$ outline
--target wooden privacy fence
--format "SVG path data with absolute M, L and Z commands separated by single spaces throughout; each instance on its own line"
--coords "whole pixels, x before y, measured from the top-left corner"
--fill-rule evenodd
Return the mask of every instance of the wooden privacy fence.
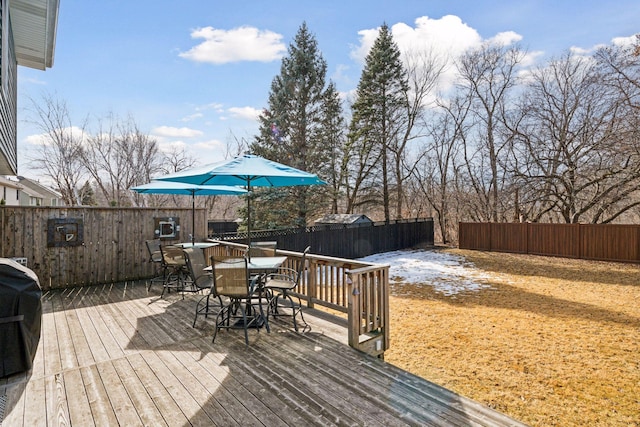
M 459 248 L 465 249 L 507 252 L 609 261 L 629 262 L 640 263 L 640 225 L 602 224 L 553 224 L 531 223 L 459 223 Z
M 76 208 L 16 207 L 0 207 L 0 257 L 24 259 L 28 267 L 36 273 L 43 289 L 118 282 L 149 277 L 154 274 L 154 267 L 150 260 L 144 240 L 154 239 L 158 218 L 178 220 L 180 227 L 179 234 L 175 239 L 167 238 L 166 242 L 188 241 L 192 230 L 191 209 L 117 208 L 102 208 L 80 207 Z M 196 212 L 196 235 L 202 239 L 206 234 L 205 211 L 199 208 Z
M 347 315 L 348 341 L 349 345 L 359 350 L 380 358 L 384 358 L 384 353 L 389 347 L 389 265 L 373 264 L 354 260 L 324 256 L 315 254 L 306 254 L 307 264 L 306 272 L 301 281 L 297 294 L 311 308 L 319 305 Z M 205 249 L 206 258 L 229 255 L 242 256 L 247 246 L 219 240 L 220 245 Z M 283 266 L 297 271 L 303 253 L 279 249 L 276 254 L 287 256 L 287 261 Z

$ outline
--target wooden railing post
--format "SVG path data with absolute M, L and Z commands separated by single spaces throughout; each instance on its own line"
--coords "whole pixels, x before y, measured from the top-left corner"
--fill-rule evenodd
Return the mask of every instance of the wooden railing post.
M 352 347 L 359 348 L 360 325 L 361 309 L 361 300 L 360 283 L 359 279 L 360 275 L 356 274 L 356 279 L 354 282 L 351 271 L 346 273 L 348 289 L 347 319 L 348 327 L 348 344 Z
M 310 308 L 314 308 L 314 298 L 316 298 L 317 292 L 317 280 L 318 272 L 317 270 L 318 266 L 316 260 L 310 260 L 309 265 L 309 270 L 307 288 L 307 306 Z

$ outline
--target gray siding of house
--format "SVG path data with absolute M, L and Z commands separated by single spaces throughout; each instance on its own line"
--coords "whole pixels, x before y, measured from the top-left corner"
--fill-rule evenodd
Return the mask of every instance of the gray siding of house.
M 9 22 L 9 10 L 6 0 L 0 0 L 0 115 L 0 175 L 17 175 L 17 61 L 15 56 L 13 36 Z

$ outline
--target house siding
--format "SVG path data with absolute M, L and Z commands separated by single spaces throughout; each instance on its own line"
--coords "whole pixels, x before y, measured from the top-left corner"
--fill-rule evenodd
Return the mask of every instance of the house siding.
M 15 55 L 13 36 L 10 24 L 7 0 L 0 0 L 0 98 L 0 175 L 15 175 L 17 171 L 17 62 Z

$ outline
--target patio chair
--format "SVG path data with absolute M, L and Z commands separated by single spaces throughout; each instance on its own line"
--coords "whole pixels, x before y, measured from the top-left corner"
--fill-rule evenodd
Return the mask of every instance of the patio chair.
M 250 257 L 276 256 L 277 242 L 273 241 L 266 241 L 262 242 L 251 242 L 251 245 L 248 251 Z
M 280 268 L 278 272 L 267 275 L 266 279 L 265 288 L 270 296 L 269 298 L 268 313 L 274 317 L 287 315 L 292 317 L 294 328 L 298 332 L 298 324 L 296 320 L 298 313 L 306 329 L 307 325 L 303 317 L 301 299 L 296 295 L 292 295 L 297 298 L 297 306 L 294 302 L 291 292 L 295 290 L 299 285 L 304 274 L 306 266 L 306 257 L 311 247 L 307 247 L 303 252 L 302 257 L 299 262 L 297 270 L 286 268 Z M 284 300 L 289 300 L 290 304 L 291 314 L 284 314 L 279 312 L 279 301 L 280 297 Z
M 160 245 L 160 251 L 162 255 L 163 263 L 165 264 L 167 273 L 163 285 L 163 290 L 161 294 L 161 298 L 164 295 L 165 291 L 170 292 L 172 288 L 183 293 L 183 298 L 185 290 L 195 290 L 188 272 L 183 248 L 177 246 L 167 245 Z
M 222 306 L 222 300 L 220 296 L 215 293 L 215 289 L 213 285 L 213 278 L 211 274 L 204 270 L 207 266 L 203 250 L 199 248 L 184 248 L 184 253 L 185 259 L 190 276 L 195 288 L 206 293 L 196 303 L 194 320 L 192 327 L 195 327 L 196 322 L 199 315 L 203 315 L 207 318 L 211 308 L 212 298 L 217 299 L 221 308 Z
M 248 328 L 254 328 L 258 330 L 264 325 L 268 333 L 270 332 L 268 321 L 263 309 L 263 303 L 268 303 L 263 294 L 263 289 L 260 282 L 260 275 L 250 279 L 246 258 L 232 258 L 221 260 L 211 259 L 215 295 L 228 297 L 228 303 L 223 305 L 216 318 L 212 344 L 215 340 L 219 329 L 244 329 L 245 343 L 248 347 Z
M 149 261 L 155 264 L 156 270 L 156 276 L 149 280 L 147 288 L 148 292 L 150 290 L 152 285 L 157 282 L 164 283 L 166 276 L 166 266 L 163 261 L 162 255 L 160 250 L 160 246 L 161 242 L 160 239 L 153 239 L 151 240 L 146 240 L 145 242 L 149 255 Z

